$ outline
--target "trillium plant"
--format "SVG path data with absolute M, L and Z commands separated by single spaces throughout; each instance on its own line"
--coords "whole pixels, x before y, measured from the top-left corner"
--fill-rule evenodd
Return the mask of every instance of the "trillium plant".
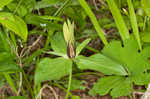
M 72 67 L 76 64 L 78 69 L 83 70 L 92 70 L 100 72 L 107 76 L 105 76 L 99 79 L 97 83 L 94 84 L 94 87 L 88 92 L 92 95 L 100 94 L 101 95 L 105 95 L 110 92 L 112 97 L 126 96 L 132 94 L 133 84 L 139 85 L 143 85 L 147 84 L 150 80 L 150 75 L 147 71 L 150 69 L 150 65 L 148 61 L 149 54 L 148 52 L 150 48 L 150 47 L 146 48 L 144 48 L 140 53 L 138 50 L 138 45 L 135 40 L 130 39 L 126 40 L 123 45 L 120 41 L 113 41 L 106 46 L 104 48 L 100 53 L 87 57 L 80 55 L 80 53 L 83 49 L 90 41 L 90 39 L 88 39 L 84 41 L 76 47 L 75 48 L 74 27 L 74 23 L 72 23 L 68 20 L 64 23 L 63 27 L 63 31 L 64 33 L 57 32 L 53 38 L 52 39 L 51 43 L 54 51 L 47 52 L 47 53 L 60 56 L 54 59 L 48 58 L 43 58 L 38 65 L 35 74 L 35 85 L 37 85 L 42 82 L 44 81 L 51 80 L 58 80 L 65 76 L 69 75 L 68 89 L 66 97 L 66 99 L 68 99 L 69 92 L 71 84 L 73 69 Z M 61 47 L 63 49 L 60 49 L 60 45 Z M 129 57 L 130 54 L 130 59 Z

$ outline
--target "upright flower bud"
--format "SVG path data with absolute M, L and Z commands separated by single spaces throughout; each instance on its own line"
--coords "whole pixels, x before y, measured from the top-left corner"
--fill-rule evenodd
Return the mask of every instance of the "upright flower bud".
M 68 19 L 66 24 L 66 21 L 63 26 L 63 31 L 65 40 L 67 44 L 67 54 L 69 58 L 74 58 L 75 56 L 75 49 L 76 49 L 75 45 L 74 32 L 74 21 L 72 24 Z

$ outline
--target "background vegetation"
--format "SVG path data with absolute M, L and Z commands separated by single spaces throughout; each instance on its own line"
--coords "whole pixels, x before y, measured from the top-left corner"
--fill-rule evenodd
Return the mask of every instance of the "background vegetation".
M 150 65 L 149 61 L 150 55 L 150 17 L 150 0 L 0 0 L 0 99 L 102 99 L 144 99 L 148 99 L 148 94 L 150 79 Z

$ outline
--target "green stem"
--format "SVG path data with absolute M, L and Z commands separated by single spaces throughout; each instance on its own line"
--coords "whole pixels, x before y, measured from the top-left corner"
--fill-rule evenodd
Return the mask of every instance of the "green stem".
M 69 81 L 68 85 L 67 94 L 65 99 L 69 99 L 69 94 L 71 86 L 72 76 L 72 68 L 70 71 L 69 77 Z

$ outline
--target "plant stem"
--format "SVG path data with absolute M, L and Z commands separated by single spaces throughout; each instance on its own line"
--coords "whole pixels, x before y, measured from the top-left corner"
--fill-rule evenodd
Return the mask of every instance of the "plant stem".
M 68 99 L 69 98 L 69 94 L 71 85 L 72 77 L 72 68 L 70 71 L 69 77 L 69 81 L 68 85 L 67 94 L 65 99 Z

